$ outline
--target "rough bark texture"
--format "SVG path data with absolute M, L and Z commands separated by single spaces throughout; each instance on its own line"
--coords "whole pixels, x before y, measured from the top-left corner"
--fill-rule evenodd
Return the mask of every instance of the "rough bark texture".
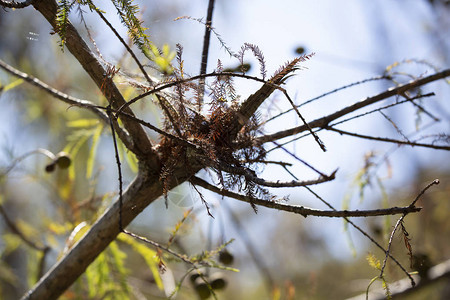
M 105 248 L 114 240 L 120 232 L 119 227 L 119 213 L 120 205 L 118 199 L 95 223 L 87 233 L 56 263 L 22 299 L 56 299 L 75 282 L 78 277 L 83 274 L 86 269 Z M 159 176 L 144 170 L 141 170 L 135 179 L 128 187 L 123 195 L 122 220 L 122 225 L 125 227 L 141 212 L 150 204 L 162 195 L 162 187 L 159 181 Z M 174 182 L 182 183 L 188 179 L 192 174 L 185 173 L 185 168 L 178 170 Z
M 73 246 L 73 247 L 61 260 L 56 263 L 22 299 L 57 299 L 77 279 L 94 260 L 116 237 L 119 233 L 119 203 L 117 200 L 97 221 L 81 240 Z M 140 173 L 136 178 L 123 195 L 123 212 L 122 219 L 124 227 L 130 223 L 132 219 L 150 203 L 157 198 L 158 194 L 161 194 L 161 188 L 158 182 L 151 183 L 146 181 Z

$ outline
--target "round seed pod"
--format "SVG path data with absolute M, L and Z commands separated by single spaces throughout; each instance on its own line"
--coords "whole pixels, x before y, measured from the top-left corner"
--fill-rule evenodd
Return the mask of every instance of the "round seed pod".
M 222 264 L 226 265 L 230 265 L 232 264 L 234 260 L 234 257 L 226 248 L 219 252 L 219 260 Z
M 55 170 L 55 166 L 56 166 L 55 162 L 53 162 L 51 163 L 47 165 L 46 164 L 45 171 L 48 173 L 50 173 L 54 171 Z
M 303 46 L 300 46 L 296 48 L 295 51 L 296 54 L 303 54 L 307 51 L 306 50 Z
M 69 154 L 65 152 L 59 152 L 56 156 L 56 157 L 55 161 L 59 168 L 63 169 L 67 169 L 71 164 L 71 159 Z
M 190 280 L 192 283 L 193 284 L 194 284 L 196 279 L 201 276 L 199 275 L 201 274 L 195 273 L 194 273 L 190 275 Z
M 207 299 L 211 294 L 211 292 L 208 286 L 204 280 L 199 276 L 195 279 L 194 284 L 194 288 L 201 300 L 202 299 Z
M 224 278 L 222 273 L 218 272 L 211 275 L 209 279 L 210 283 L 211 286 L 213 290 L 218 290 L 226 288 L 227 282 Z

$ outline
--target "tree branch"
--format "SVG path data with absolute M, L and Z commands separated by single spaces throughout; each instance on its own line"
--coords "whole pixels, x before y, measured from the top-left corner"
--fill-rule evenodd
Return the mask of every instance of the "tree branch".
M 201 59 L 200 70 L 200 75 L 206 74 L 210 42 L 211 31 L 212 25 L 212 18 L 215 2 L 215 0 L 209 0 L 207 12 L 207 19 L 205 25 L 205 30 L 203 42 L 203 47 Z M 199 112 L 201 111 L 202 103 L 204 95 L 205 89 L 205 78 L 201 78 L 199 84 L 200 94 L 198 106 L 197 108 Z
M 108 116 L 102 111 L 103 107 L 98 106 L 91 102 L 87 100 L 79 99 L 64 93 L 48 85 L 37 78 L 33 76 L 18 70 L 8 64 L 0 59 L 0 67 L 11 74 L 22 79 L 39 88 L 43 90 L 54 97 L 70 105 L 84 108 L 91 111 L 95 114 L 103 121 L 108 125 L 109 121 Z M 117 122 L 114 122 L 115 129 L 123 142 L 124 140 L 124 144 L 132 144 L 131 138 L 128 133 L 119 126 Z
M 56 299 L 67 289 L 72 285 L 75 281 L 95 259 L 111 242 L 115 240 L 120 231 L 118 225 L 121 217 L 123 229 L 143 210 L 151 203 L 157 199 L 164 193 L 159 178 L 159 173 L 149 171 L 141 165 L 137 176 L 123 194 L 122 201 L 122 213 L 120 213 L 120 201 L 116 200 L 92 226 L 90 230 L 40 279 L 38 283 L 23 296 L 22 300 L 29 299 Z M 192 173 L 186 173 L 189 171 L 184 168 L 177 169 L 171 182 L 170 189 L 192 177 Z M 193 169 L 192 172 L 196 172 L 200 169 Z
M 404 141 L 381 137 L 377 137 L 364 135 L 350 132 L 334 128 L 335 127 L 327 127 L 324 129 L 332 131 L 345 135 L 371 140 L 386 142 L 392 143 L 400 145 L 406 145 L 429 148 L 440 150 L 450 150 L 450 146 L 442 146 L 430 144 L 419 143 L 411 141 Z
M 69 50 L 88 74 L 94 81 L 98 87 L 102 92 L 113 108 L 118 108 L 126 103 L 126 102 L 110 76 L 105 76 L 106 71 L 86 44 L 72 24 L 69 22 L 66 26 L 66 45 Z M 153 164 L 156 164 L 156 155 L 152 149 L 152 146 L 143 128 L 136 122 L 129 120 L 123 120 L 124 127 L 129 133 L 132 139 L 132 144 L 128 143 L 126 145 L 129 149 L 139 157 L 146 157 L 147 161 L 153 159 Z M 56 22 L 57 18 L 57 3 L 53 0 L 34 1 L 33 5 L 49 22 L 56 32 L 58 27 Z M 133 115 L 132 111 L 128 109 L 127 113 Z
M 389 77 L 385 75 L 381 76 L 378 76 L 362 80 L 345 85 L 330 91 L 324 93 L 320 95 L 310 99 L 298 105 L 295 106 L 299 108 L 327 96 L 345 89 L 358 85 L 368 82 L 372 81 L 385 79 L 389 79 Z M 293 108 L 286 110 L 274 116 L 263 122 L 263 124 L 267 123 L 276 119 L 294 110 Z
M 408 213 L 419 212 L 422 208 L 413 206 L 403 207 L 393 207 L 386 209 L 364 210 L 360 210 L 350 211 L 346 210 L 340 211 L 335 210 L 327 211 L 314 209 L 296 205 L 291 205 L 279 202 L 253 198 L 220 188 L 213 185 L 198 177 L 195 176 L 190 179 L 191 183 L 202 187 L 220 195 L 236 199 L 248 203 L 266 207 L 269 208 L 293 213 L 302 215 L 304 217 L 310 216 L 325 217 L 359 217 L 380 216 L 401 214 Z
M 343 217 L 344 220 L 352 226 L 364 236 L 369 239 L 372 243 L 380 249 L 392 259 L 393 261 L 408 277 L 412 286 L 415 286 L 415 282 L 413 278 L 396 258 L 390 253 L 379 243 L 371 236 L 364 230 L 359 226 L 357 225 L 347 217 Z M 305 188 L 310 192 L 318 199 L 323 203 L 333 210 L 337 211 L 333 206 L 321 197 L 311 189 L 307 186 Z M 409 207 L 412 207 L 411 203 Z
M 391 233 L 388 244 L 388 249 L 387 247 L 385 258 L 384 258 L 379 277 L 382 278 L 384 272 L 391 248 L 394 235 L 400 224 L 404 230 L 403 222 L 404 218 L 408 215 L 405 212 L 399 219 L 394 227 L 394 228 Z M 436 185 L 440 183 L 438 179 L 436 179 L 430 183 L 423 189 L 422 190 L 411 203 L 408 207 L 415 207 L 416 202 L 420 199 L 420 198 L 431 186 Z M 404 242 L 408 244 L 407 247 L 409 251 L 409 255 L 412 255 L 410 247 L 408 247 L 409 243 L 410 242 L 406 241 Z M 407 239 L 407 237 L 404 238 Z
M 333 180 L 335 179 L 336 169 L 331 175 L 321 175 L 318 179 L 308 180 L 303 181 L 293 180 L 288 182 L 276 181 L 268 181 L 258 177 L 254 174 L 248 169 L 246 168 L 228 167 L 224 165 L 220 165 L 220 169 L 231 174 L 236 174 L 244 176 L 248 180 L 262 186 L 277 188 L 290 187 L 296 187 L 314 185 Z
M 105 121 L 109 121 L 107 115 L 102 111 L 93 103 L 89 101 L 76 98 L 66 94 L 48 85 L 37 78 L 33 76 L 18 70 L 13 67 L 0 59 L 0 67 L 9 73 L 16 77 L 20 78 L 41 89 L 48 93 L 54 97 L 57 98 L 70 105 L 75 106 L 86 108 L 96 114 L 97 116 Z
M 44 253 L 50 250 L 50 247 L 45 245 L 46 246 L 42 246 L 29 239 L 9 217 L 7 213 L 4 209 L 2 205 L 0 203 L 0 215 L 2 215 L 4 219 L 5 223 L 10 229 L 13 233 L 17 235 L 22 241 L 30 247 L 36 250 L 44 252 Z
M 400 95 L 409 90 L 416 88 L 434 81 L 442 79 L 450 76 L 450 69 L 447 69 L 429 76 L 412 81 L 394 88 L 391 88 L 379 94 L 346 107 L 332 114 L 315 120 L 308 123 L 310 128 L 324 128 L 331 122 L 339 118 L 352 112 L 385 99 L 396 95 Z M 274 134 L 267 135 L 257 138 L 258 142 L 264 143 L 280 139 L 309 130 L 306 125 L 302 125 L 296 127 L 274 133 Z

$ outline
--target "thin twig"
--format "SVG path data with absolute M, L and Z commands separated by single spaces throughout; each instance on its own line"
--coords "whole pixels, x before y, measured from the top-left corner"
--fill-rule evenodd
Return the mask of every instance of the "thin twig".
M 177 253 L 169 248 L 165 247 L 158 243 L 154 241 L 148 239 L 144 237 L 138 235 L 132 232 L 130 232 L 126 230 L 122 230 L 122 232 L 134 238 L 144 242 L 153 246 L 157 248 L 165 251 L 178 258 L 184 262 L 191 265 L 195 266 L 195 263 L 194 263 L 188 259 L 185 255 L 181 255 Z
M 225 42 L 221 36 L 215 29 L 214 27 L 210 26 L 210 31 L 215 35 L 221 46 L 222 47 L 223 47 L 230 56 L 231 57 L 235 56 L 235 54 L 231 49 Z M 203 20 L 203 18 L 196 18 L 189 16 L 182 16 L 175 18 L 174 21 L 182 20 L 184 19 L 189 20 L 193 20 L 198 22 L 206 26 L 206 24 Z
M 412 286 L 415 286 L 416 284 L 413 278 L 409 273 L 401 264 L 398 260 L 394 257 L 381 245 L 366 232 L 358 226 L 348 218 L 347 217 L 343 217 L 343 219 L 347 222 L 362 234 L 366 237 L 375 245 L 391 258 L 403 272 L 407 275 L 410 280 Z M 307 186 L 304 187 L 309 191 L 318 199 L 331 209 L 336 211 L 336 209 L 311 189 Z
M 52 160 L 54 160 L 56 156 L 50 151 L 46 149 L 40 148 L 37 149 L 24 154 L 19 157 L 15 158 L 11 164 L 3 170 L 1 170 L 0 175 L 1 176 L 6 175 L 19 163 L 26 158 L 34 154 L 40 154 L 44 155 Z
M 390 250 L 392 243 L 394 235 L 397 229 L 407 215 L 409 213 L 405 212 L 399 219 L 393 229 L 390 236 L 387 250 L 386 251 L 386 255 L 383 261 L 383 263 L 379 277 L 382 278 L 386 265 L 388 258 L 390 255 Z M 415 207 L 416 202 L 417 202 L 424 193 L 431 187 L 440 183 L 438 179 L 436 179 L 430 183 L 424 188 L 421 191 L 411 203 L 408 207 L 411 208 Z
M 397 95 L 402 95 L 405 91 L 413 89 L 424 85 L 450 76 L 450 69 L 447 69 L 434 74 L 390 89 L 349 106 L 329 115 L 325 116 L 310 122 L 308 124 L 310 128 L 321 128 L 325 127 L 333 121 L 352 112 L 390 97 Z M 280 131 L 272 134 L 257 138 L 257 141 L 263 143 L 280 139 L 303 132 L 308 130 L 308 126 L 303 125 Z
M 214 8 L 215 0 L 209 0 L 207 12 L 207 18 L 205 26 L 205 30 L 203 42 L 203 47 L 201 59 L 200 70 L 200 75 L 206 74 L 208 58 L 210 42 L 211 31 L 212 23 L 212 17 Z M 205 84 L 205 78 L 202 78 L 199 83 L 200 94 L 198 106 L 198 110 L 200 113 L 204 94 Z
M 310 208 L 302 206 L 283 203 L 280 201 L 266 200 L 250 197 L 217 187 L 218 186 L 213 185 L 198 177 L 195 176 L 191 178 L 190 182 L 194 184 L 202 187 L 220 195 L 236 199 L 248 203 L 253 203 L 253 204 L 269 208 L 293 213 L 302 215 L 304 217 L 308 216 L 341 218 L 346 217 L 362 217 L 377 216 L 394 215 L 406 213 L 412 213 L 419 212 L 422 208 L 414 207 L 393 207 L 386 209 L 364 210 L 356 210 L 352 211 L 346 210 L 341 211 L 333 210 L 329 211 Z
M 345 119 L 334 123 L 329 126 L 335 126 L 349 121 L 352 120 L 366 116 L 373 113 L 382 111 L 390 108 L 396 106 L 409 102 L 414 103 L 413 99 L 414 100 L 432 97 L 432 96 L 436 96 L 434 92 L 430 92 L 430 93 L 418 95 L 414 97 L 406 98 L 404 100 L 400 101 L 396 101 L 393 103 L 374 109 Z
M 294 164 L 282 161 L 263 160 L 245 160 L 247 161 L 243 161 L 243 163 L 256 163 L 269 164 L 273 164 L 283 166 L 283 167 L 287 166 L 291 166 Z
M 304 160 L 299 157 L 294 153 L 293 153 L 285 148 L 284 145 L 281 145 L 276 142 L 277 141 L 273 141 L 271 142 L 277 146 L 265 153 L 267 153 L 277 148 L 279 148 L 303 164 L 312 170 L 317 173 L 322 177 L 326 177 L 327 175 L 320 171 Z
M 153 87 L 149 87 L 149 90 L 131 99 L 121 107 L 119 108 L 119 112 L 130 106 L 132 104 L 148 96 L 159 92 L 166 89 L 182 84 L 198 80 L 203 78 L 212 77 L 229 76 L 233 77 L 237 77 L 251 80 L 269 85 L 277 89 L 282 88 L 277 85 L 260 78 L 243 74 L 231 72 L 213 72 L 206 74 L 193 76 L 188 78 L 177 78 L 176 80 L 166 83 L 161 84 L 163 85 Z
M 325 182 L 330 181 L 335 179 L 336 170 L 329 175 L 322 175 L 317 179 L 310 180 L 300 181 L 295 180 L 286 182 L 280 181 L 270 181 L 257 177 L 255 173 L 249 169 L 244 167 L 230 166 L 226 166 L 225 164 L 221 164 L 220 167 L 221 170 L 231 174 L 235 174 L 244 176 L 248 180 L 253 182 L 259 185 L 264 186 L 276 188 L 291 187 L 295 187 L 311 185 L 319 184 Z
M 123 232 L 124 230 L 122 220 L 123 195 L 123 184 L 121 166 L 120 158 L 116 139 L 114 126 L 113 121 L 113 115 L 111 111 L 109 106 L 107 109 L 107 113 L 109 118 L 109 122 L 111 130 L 113 142 L 115 156 L 118 173 L 119 189 L 119 231 Z
M 339 124 L 345 123 L 352 120 L 363 117 L 367 115 L 387 109 L 407 102 L 412 102 L 412 99 L 413 100 L 426 97 L 430 97 L 436 95 L 433 93 L 427 93 L 429 94 L 419 95 L 415 97 L 406 99 L 402 101 L 400 101 L 384 106 L 378 108 L 349 118 L 345 119 L 329 125 L 329 127 L 333 127 Z M 298 140 L 305 137 L 309 135 L 311 133 L 306 133 L 306 134 L 293 138 L 290 140 L 286 142 L 279 144 L 279 145 L 275 143 L 277 146 L 269 150 L 267 150 L 267 153 L 282 147 L 288 144 Z M 322 130 L 325 130 L 325 128 L 319 128 L 314 131 L 318 132 Z
M 56 98 L 72 106 L 84 108 L 92 112 L 98 116 L 101 120 L 107 124 L 109 123 L 109 119 L 106 113 L 102 112 L 105 108 L 101 106 L 96 105 L 90 101 L 77 98 L 64 93 L 52 87 L 33 76 L 18 70 L 1 60 L 0 61 L 0 67 L 2 68 L 11 74 L 24 80 L 41 89 Z M 117 124 L 115 124 L 116 131 L 121 138 L 124 143 L 131 144 L 131 138 L 128 132 L 124 130 Z
M 299 111 L 285 89 L 282 90 L 282 91 L 294 110 L 302 121 L 304 125 L 304 127 L 305 125 L 312 136 L 313 136 L 315 140 L 319 145 L 323 152 L 326 152 L 326 148 L 324 144 L 311 128 L 306 121 Z
M 214 72 L 206 74 L 198 75 L 187 78 L 178 78 L 174 81 L 155 87 L 151 87 L 148 91 L 137 96 L 125 103 L 119 108 L 119 112 L 125 109 L 134 103 L 145 97 L 171 87 L 185 83 L 201 79 L 201 78 L 227 76 L 243 78 L 263 83 L 265 85 L 256 92 L 249 96 L 247 100 L 240 106 L 244 108 L 242 112 L 244 117 L 248 117 L 247 111 L 252 111 L 255 107 L 258 108 L 260 103 L 265 99 L 276 89 L 283 90 L 280 86 L 285 78 L 281 77 L 274 78 L 277 74 L 269 80 L 262 79 L 254 76 L 249 76 L 249 75 L 231 72 Z M 288 66 L 285 67 L 285 70 L 289 68 L 293 69 L 289 73 L 295 71 L 295 65 L 310 58 L 313 54 L 300 56 Z
M 66 103 L 72 106 L 76 106 L 86 108 L 94 113 L 107 123 L 108 120 L 107 115 L 101 111 L 100 107 L 87 100 L 79 99 L 66 94 L 48 85 L 37 78 L 33 76 L 18 70 L 13 67 L 0 59 L 0 67 L 14 76 L 22 79 L 43 90 L 54 97 L 61 100 Z
M 182 261 L 193 266 L 195 269 L 199 269 L 198 268 L 197 264 L 205 267 L 209 267 L 218 268 L 226 270 L 234 270 L 234 269 L 222 266 L 208 262 L 209 261 L 201 260 L 193 261 L 187 257 L 188 256 L 183 254 L 183 255 L 176 252 L 171 249 L 160 244 L 154 241 L 126 230 L 121 231 L 128 235 L 141 241 L 151 245 L 168 253 L 176 257 Z
M 34 249 L 40 251 L 44 252 L 44 253 L 50 249 L 49 246 L 40 246 L 29 239 L 14 223 L 9 217 L 8 215 L 1 204 L 0 205 L 0 214 L 3 216 L 5 223 L 10 229 L 16 235 L 29 246 Z
M 428 272 L 428 276 L 426 280 L 420 280 L 415 287 L 411 287 L 409 283 L 409 279 L 405 278 L 397 281 L 390 284 L 390 295 L 392 299 L 401 299 L 410 298 L 409 295 L 414 294 L 419 294 L 421 289 L 426 287 L 430 287 L 434 286 L 435 289 L 437 283 L 439 282 L 443 283 L 446 278 L 450 277 L 450 259 L 434 266 L 430 268 Z M 364 300 L 368 298 L 372 300 L 386 300 L 386 293 L 385 289 L 380 288 L 380 289 L 372 291 L 368 294 L 365 293 L 348 299 L 346 300 Z
M 295 106 L 298 108 L 308 104 L 326 96 L 357 85 L 372 81 L 386 79 L 390 79 L 390 77 L 386 76 L 382 76 L 374 77 L 359 81 L 352 83 L 346 85 L 327 92 L 304 102 L 299 105 Z M 272 121 L 292 111 L 294 109 L 292 108 L 275 115 L 264 122 L 265 123 Z
M 332 131 L 345 135 L 371 140 L 386 142 L 393 143 L 400 145 L 406 145 L 422 147 L 435 149 L 440 150 L 444 150 L 448 151 L 450 150 L 450 146 L 442 146 L 430 144 L 418 143 L 410 141 L 404 141 L 381 137 L 377 137 L 359 134 L 341 130 L 333 127 L 326 127 L 326 129 Z
M 393 120 L 386 114 L 382 111 L 380 111 L 380 114 L 394 127 L 398 134 L 400 134 L 406 141 L 410 142 L 408 138 L 401 130 Z
M 133 120 L 146 127 L 154 131 L 175 141 L 181 145 L 182 145 L 196 149 L 201 149 L 196 145 L 184 139 L 171 134 L 162 130 L 151 124 L 150 123 L 122 111 L 123 112 L 111 110 L 117 115 L 118 113 L 122 117 L 124 117 Z
M 133 59 L 136 63 L 149 84 L 152 84 L 153 82 L 145 70 L 143 66 L 133 51 L 123 39 L 117 31 L 112 25 L 104 16 L 98 9 L 96 10 L 95 10 L 102 20 L 111 30 L 120 42 L 125 48 L 130 55 L 131 55 Z

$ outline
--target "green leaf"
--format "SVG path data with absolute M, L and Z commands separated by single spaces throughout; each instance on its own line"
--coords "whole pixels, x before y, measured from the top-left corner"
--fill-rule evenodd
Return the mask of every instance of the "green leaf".
M 117 144 L 119 152 L 119 157 L 121 161 L 123 160 L 123 156 L 125 156 L 125 159 L 127 163 L 131 170 L 135 173 L 137 173 L 138 169 L 138 161 L 135 155 L 126 148 L 120 140 L 119 139 Z
M 162 73 L 166 74 L 170 74 L 173 72 L 173 68 L 171 64 L 171 62 L 175 57 L 176 53 L 175 51 L 171 51 L 169 45 L 165 44 L 161 52 L 163 52 L 161 54 L 159 50 L 155 45 L 151 44 L 150 43 L 149 48 L 143 48 L 143 52 L 147 58 L 154 62 L 158 67 L 158 68 Z
M 388 283 L 387 282 L 384 277 L 381 278 L 382 282 L 382 286 L 385 291 L 386 297 L 386 299 L 392 299 L 391 293 L 389 287 Z
M 369 253 L 366 257 L 366 259 L 370 266 L 373 268 L 381 271 L 381 264 L 379 260 L 371 253 Z
M 63 151 L 70 153 L 70 154 L 75 162 L 75 158 L 79 151 L 82 145 L 88 140 L 89 136 L 87 135 L 82 135 L 79 139 L 74 141 L 70 143 L 65 147 Z M 70 165 L 69 170 L 69 177 L 72 181 L 75 177 L 75 165 L 74 163 Z
M 103 251 L 87 269 L 85 273 L 87 278 L 88 290 L 88 294 L 89 298 L 102 298 L 106 291 L 104 282 L 110 275 L 109 268 L 106 259 L 106 255 Z
M 125 252 L 121 251 L 116 242 L 112 242 L 109 246 L 109 248 L 113 261 L 115 269 L 118 271 L 120 278 L 120 284 L 123 292 L 127 294 L 129 294 L 129 287 L 127 283 L 128 270 L 125 268 L 124 261 L 125 260 L 127 256 Z
M 99 123 L 92 137 L 92 144 L 90 149 L 88 159 L 87 158 L 86 178 L 88 178 L 89 179 L 92 175 L 93 168 L 95 160 L 97 148 L 98 148 L 99 140 L 101 134 L 103 130 L 103 124 Z
M 17 235 L 9 233 L 6 233 L 2 235 L 3 242 L 4 244 L 4 248 L 2 252 L 2 255 L 7 255 L 14 251 L 22 244 L 22 240 Z
M 0 262 L 0 280 L 14 286 L 18 284 L 20 281 L 20 280 L 17 276 L 14 271 L 16 271 L 14 269 L 2 260 Z M 0 287 L 0 295 L 2 291 Z
M 83 128 L 95 126 L 100 123 L 98 119 L 78 119 L 78 120 L 67 122 L 66 126 L 73 128 Z
M 66 31 L 67 25 L 69 22 L 69 13 L 75 1 L 73 1 L 71 5 L 68 0 L 59 0 L 58 3 L 58 9 L 56 19 L 56 30 L 60 36 L 61 39 L 60 44 L 61 50 L 64 51 L 64 47 L 66 39 Z
M 6 85 L 7 86 L 1 87 L 1 84 L 0 87 L 0 91 L 6 92 L 7 91 L 13 89 L 23 83 L 25 81 L 22 79 L 19 79 L 15 80 Z

